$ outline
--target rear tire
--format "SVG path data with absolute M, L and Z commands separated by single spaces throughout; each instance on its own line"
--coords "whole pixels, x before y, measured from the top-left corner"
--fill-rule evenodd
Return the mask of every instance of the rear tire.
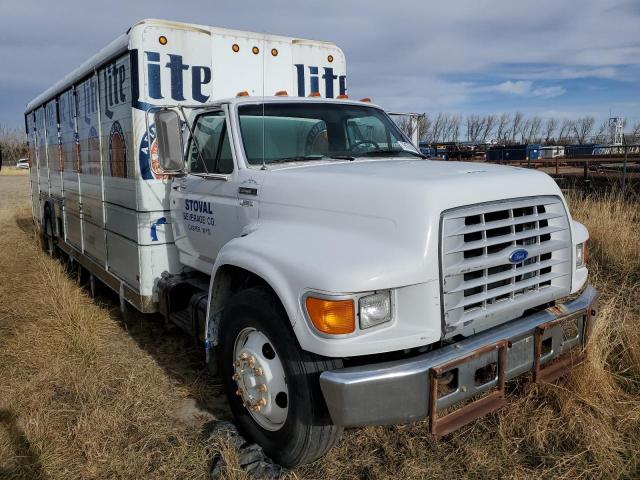
M 45 250 L 50 256 L 55 257 L 56 255 L 56 248 L 54 240 L 54 236 L 53 223 L 52 217 L 50 209 L 45 209 L 44 230 L 44 246 Z
M 322 371 L 342 368 L 342 360 L 322 357 L 302 350 L 295 337 L 284 309 L 275 295 L 265 288 L 249 288 L 234 295 L 223 313 L 220 329 L 220 340 L 217 352 L 222 380 L 239 430 L 246 436 L 262 446 L 267 455 L 283 466 L 290 467 L 311 462 L 322 456 L 338 442 L 343 429 L 332 424 L 319 385 L 319 376 Z M 263 394 L 258 393 L 248 385 L 256 385 L 256 380 L 265 385 Z M 257 369 L 266 374 L 256 377 L 242 372 Z M 278 372 L 284 372 L 284 382 L 277 382 Z M 261 409 L 255 410 L 259 402 L 263 402 Z M 264 340 L 261 352 L 259 347 Z

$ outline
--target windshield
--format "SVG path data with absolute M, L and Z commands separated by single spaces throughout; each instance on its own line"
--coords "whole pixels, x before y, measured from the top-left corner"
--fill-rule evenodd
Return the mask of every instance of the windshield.
M 421 156 L 393 122 L 384 112 L 377 108 L 356 105 L 331 103 L 275 102 L 262 104 L 242 105 L 238 108 L 239 121 L 246 157 L 250 165 L 329 159 L 351 160 L 359 157 L 374 156 L 409 157 Z

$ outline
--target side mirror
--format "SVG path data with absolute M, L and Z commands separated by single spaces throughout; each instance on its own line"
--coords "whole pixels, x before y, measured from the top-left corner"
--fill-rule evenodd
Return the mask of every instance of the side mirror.
M 176 173 L 184 170 L 184 165 L 181 124 L 180 123 L 180 118 L 177 112 L 173 110 L 160 110 L 154 113 L 155 132 L 158 149 L 158 160 L 161 168 L 168 173 Z

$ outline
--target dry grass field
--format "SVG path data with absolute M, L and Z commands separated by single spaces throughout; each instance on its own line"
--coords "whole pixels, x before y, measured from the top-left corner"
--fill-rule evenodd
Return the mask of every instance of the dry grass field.
M 207 478 L 213 454 L 221 454 L 227 463 L 226 478 L 245 478 L 229 441 L 210 437 L 205 433 L 213 418 L 228 418 L 216 379 L 208 374 L 192 344 L 178 333 L 166 334 L 153 318 L 136 318 L 124 325 L 118 317 L 113 296 L 104 293 L 95 301 L 66 273 L 62 265 L 41 252 L 30 221 L 27 178 L 8 177 L 4 169 L 0 174 L 0 433 L 0 479 Z M 640 207 L 614 198 L 590 199 L 571 198 L 574 216 L 585 223 L 593 235 L 590 247 L 592 278 L 602 293 L 601 316 L 592 336 L 586 363 L 559 384 L 534 387 L 524 383 L 511 386 L 510 404 L 500 412 L 472 424 L 440 441 L 429 437 L 426 424 L 349 430 L 339 445 L 325 459 L 290 473 L 291 478 L 383 479 L 388 478 L 640 478 L 640 270 Z
M 27 169 L 19 169 L 14 166 L 8 166 L 4 165 L 0 171 L 0 175 L 5 176 L 28 176 L 29 174 L 29 170 Z

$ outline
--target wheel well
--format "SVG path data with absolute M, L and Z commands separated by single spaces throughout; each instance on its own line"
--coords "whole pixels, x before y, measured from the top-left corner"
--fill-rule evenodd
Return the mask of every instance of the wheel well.
M 212 289 L 210 315 L 213 318 L 217 318 L 220 313 L 224 308 L 231 296 L 237 292 L 246 288 L 255 287 L 259 286 L 268 289 L 276 298 L 280 299 L 268 282 L 258 275 L 243 268 L 232 265 L 223 265 L 217 270 Z

